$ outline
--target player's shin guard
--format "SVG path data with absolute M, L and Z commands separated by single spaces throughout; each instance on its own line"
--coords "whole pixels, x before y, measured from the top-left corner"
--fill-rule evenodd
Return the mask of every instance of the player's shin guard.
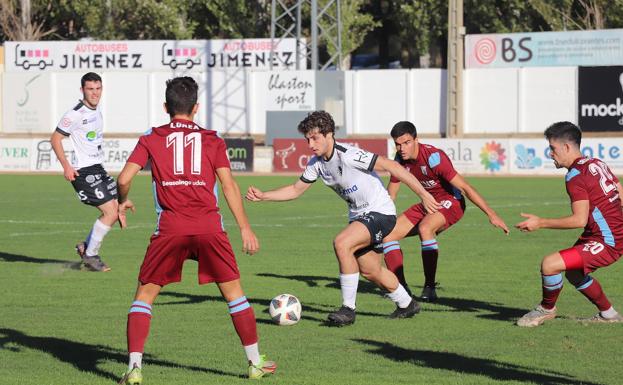
M 435 284 L 438 256 L 438 245 L 436 239 L 430 240 L 423 240 L 421 243 L 421 251 L 423 267 L 425 278 L 425 286 L 434 286 Z
M 612 306 L 605 294 L 601 286 L 597 280 L 593 278 L 589 275 L 586 275 L 581 283 L 576 286 L 576 289 L 579 291 L 600 310 L 598 311 L 602 312 L 607 311 Z
M 350 274 L 340 274 L 340 285 L 342 297 L 342 304 L 352 309 L 356 309 L 356 300 L 359 278 L 359 273 L 354 273 Z
M 549 310 L 554 308 L 558 297 L 563 287 L 563 283 L 562 274 L 558 273 L 560 274 L 548 275 L 542 274 L 542 292 L 543 298 L 541 304 L 542 307 Z
M 102 242 L 104 238 L 110 230 L 111 226 L 106 225 L 97 219 L 94 224 L 91 232 L 88 237 L 86 253 L 87 256 L 93 256 L 98 255 Z
M 138 353 L 142 354 L 144 351 L 144 346 L 149 333 L 150 323 L 152 316 L 151 312 L 152 308 L 149 304 L 141 301 L 134 301 L 131 306 L 128 314 L 127 325 L 127 337 L 128 351 L 132 357 L 132 353 Z M 141 367 L 139 355 L 137 366 Z
M 229 311 L 235 329 L 240 339 L 243 346 L 254 345 L 258 340 L 256 325 L 256 321 L 253 310 L 245 296 L 239 298 L 228 303 Z
M 390 242 L 383 243 L 384 258 L 387 269 L 394 273 L 398 279 L 401 285 L 405 286 L 407 285 L 404 273 L 403 258 L 403 254 L 398 241 L 392 241 Z

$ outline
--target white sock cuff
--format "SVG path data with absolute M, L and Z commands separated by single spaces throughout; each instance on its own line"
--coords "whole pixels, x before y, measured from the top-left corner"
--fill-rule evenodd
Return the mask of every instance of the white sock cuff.
M 399 282 L 399 284 L 395 291 L 388 293 L 388 297 L 400 307 L 403 308 L 407 307 L 411 302 L 412 299 L 402 285 Z
M 612 306 L 608 309 L 600 312 L 601 316 L 605 318 L 611 318 L 615 317 L 618 313 Z
M 360 274 L 358 272 L 356 273 L 348 274 L 344 274 L 340 273 L 340 281 L 343 285 L 344 283 L 349 284 L 358 283 L 359 278 Z

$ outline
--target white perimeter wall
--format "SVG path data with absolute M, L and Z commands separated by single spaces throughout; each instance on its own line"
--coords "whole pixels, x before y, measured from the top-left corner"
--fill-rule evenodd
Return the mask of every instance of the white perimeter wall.
M 541 133 L 546 126 L 557 120 L 577 121 L 577 67 L 550 67 L 544 68 L 472 69 L 464 71 L 464 133 L 469 134 L 486 134 Z M 410 70 L 373 70 L 347 71 L 345 75 L 345 121 L 348 134 L 371 135 L 387 134 L 394 123 L 400 120 L 409 120 L 415 123 L 420 133 L 438 135 L 446 130 L 446 71 L 441 69 L 414 69 Z M 79 80 L 83 72 L 11 73 L 0 73 L 2 109 L 0 133 L 48 133 L 52 131 L 63 113 L 74 105 L 81 96 Z M 193 73 L 200 86 L 200 111 L 197 121 L 204 126 L 223 133 L 244 134 L 264 134 L 266 130 L 267 91 L 263 85 L 270 73 L 235 69 Z M 104 92 L 101 104 L 105 121 L 105 129 L 108 134 L 140 133 L 152 126 L 167 122 L 168 118 L 163 111 L 165 81 L 177 74 L 169 72 L 116 72 L 103 72 Z
M 577 123 L 577 67 L 535 67 L 531 68 L 479 69 L 464 70 L 464 133 L 473 134 L 542 133 L 546 127 L 555 121 L 566 120 Z

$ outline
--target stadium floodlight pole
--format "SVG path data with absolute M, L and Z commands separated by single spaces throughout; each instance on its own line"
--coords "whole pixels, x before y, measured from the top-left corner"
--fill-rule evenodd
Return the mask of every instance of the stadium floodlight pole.
M 292 3 L 281 0 L 272 0 L 271 7 L 271 49 L 269 55 L 269 67 L 272 70 L 278 61 L 285 65 L 284 59 L 280 56 L 276 54 L 276 49 L 279 45 L 281 41 L 287 38 L 296 38 L 295 67 L 297 70 L 306 68 L 307 55 L 309 55 L 310 50 L 306 43 L 302 42 L 301 29 L 301 17 L 303 5 L 309 2 L 309 0 L 300 0 Z
M 458 137 L 463 135 L 463 77 L 464 55 L 463 51 L 464 47 L 463 41 L 465 34 L 465 28 L 463 24 L 463 0 L 449 0 L 448 9 L 448 47 L 447 70 L 447 117 L 446 136 L 453 137 Z
M 318 22 L 317 13 L 317 0 L 311 0 L 311 45 L 312 49 L 311 58 L 311 68 L 314 70 L 318 69 L 318 27 L 317 20 Z
M 307 59 L 311 61 L 311 69 L 318 70 L 325 70 L 333 64 L 340 70 L 342 62 L 342 49 L 341 38 L 342 30 L 340 0 L 329 0 L 321 2 L 320 8 L 317 0 L 301 0 L 290 2 L 283 0 L 272 0 L 271 7 L 271 38 L 272 46 L 270 54 L 270 68 L 273 69 L 275 62 L 280 61 L 280 57 L 275 55 L 275 51 L 280 41 L 286 38 L 296 38 L 296 69 L 302 69 L 307 68 Z M 302 15 L 304 6 L 309 6 L 310 14 L 310 26 L 311 34 L 309 44 L 301 42 L 306 40 L 302 33 Z M 328 45 L 335 48 L 336 53 L 322 63 L 318 50 L 320 42 L 324 42 Z

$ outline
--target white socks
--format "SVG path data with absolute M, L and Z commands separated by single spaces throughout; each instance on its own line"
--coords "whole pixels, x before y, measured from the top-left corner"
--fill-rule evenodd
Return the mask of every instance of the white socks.
M 388 293 L 388 297 L 394 302 L 401 308 L 405 308 L 411 303 L 412 299 L 402 285 L 400 283 L 395 291 Z
M 142 366 L 142 359 L 143 353 L 137 352 L 131 352 L 129 355 L 129 364 L 128 366 L 129 370 L 133 369 L 135 363 L 137 367 L 141 368 Z
M 252 365 L 256 365 L 259 364 L 260 360 L 260 356 L 258 347 L 258 343 L 254 343 L 254 344 L 246 346 L 244 346 L 245 353 L 247 357 L 247 360 L 251 362 Z
M 605 311 L 601 311 L 600 313 L 603 318 L 608 319 L 614 318 L 618 313 L 612 306 L 607 310 Z
M 98 255 L 103 239 L 110 230 L 111 226 L 106 225 L 97 219 L 94 224 L 89 237 L 86 252 L 86 256 L 93 256 Z
M 341 290 L 343 301 L 343 305 L 348 307 L 352 309 L 355 309 L 357 291 L 359 279 L 359 273 L 355 273 L 351 274 L 340 274 L 340 282 Z

